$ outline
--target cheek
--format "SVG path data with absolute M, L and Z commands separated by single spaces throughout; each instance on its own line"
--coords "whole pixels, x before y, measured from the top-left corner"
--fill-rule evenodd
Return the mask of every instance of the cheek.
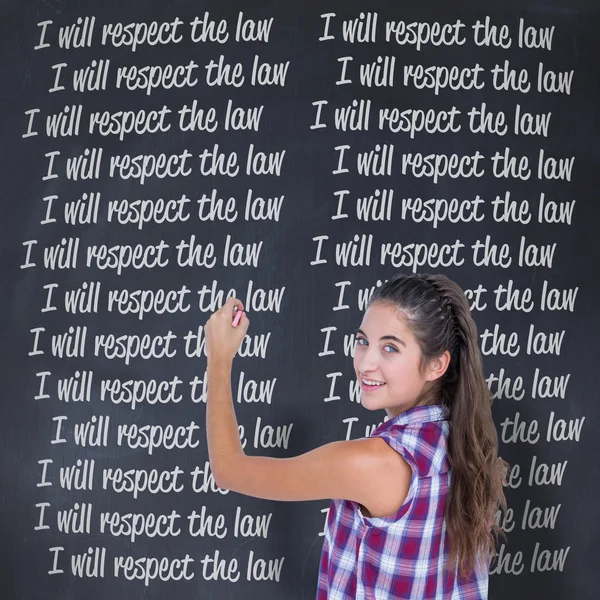
M 417 370 L 411 365 L 406 364 L 402 364 L 397 366 L 394 370 L 392 376 L 395 382 L 403 386 L 412 388 L 419 385 L 420 378 Z
M 411 368 L 407 365 L 405 361 L 399 360 L 395 361 L 391 361 L 384 367 L 384 373 L 386 380 L 392 385 L 412 385 L 415 378 L 414 374 Z

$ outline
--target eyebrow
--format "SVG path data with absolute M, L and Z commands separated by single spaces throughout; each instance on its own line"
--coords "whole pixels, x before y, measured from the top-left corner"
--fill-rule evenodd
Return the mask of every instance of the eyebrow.
M 381 336 L 380 340 L 392 340 L 396 342 L 405 347 L 406 347 L 406 345 L 404 341 L 397 337 L 392 335 Z M 361 334 L 367 337 L 365 333 L 359 327 L 356 332 L 357 334 Z

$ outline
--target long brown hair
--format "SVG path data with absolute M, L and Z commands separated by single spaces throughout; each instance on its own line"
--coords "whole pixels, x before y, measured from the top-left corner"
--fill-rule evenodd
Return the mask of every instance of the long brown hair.
M 451 482 L 445 509 L 445 515 L 449 544 L 449 551 L 446 569 L 453 570 L 457 565 L 461 576 L 469 576 L 480 557 L 489 558 L 494 552 L 498 534 L 504 535 L 495 520 L 496 511 L 501 507 L 506 510 L 503 482 L 507 474 L 508 464 L 498 456 L 498 434 L 491 415 L 492 396 L 484 376 L 481 354 L 479 350 L 477 329 L 464 293 L 460 286 L 445 276 L 425 274 L 410 275 L 398 274 L 374 290 L 368 305 L 378 302 L 391 304 L 400 310 L 421 348 L 423 370 L 430 360 L 440 356 L 448 349 L 450 356 L 450 363 L 444 375 L 433 382 L 427 397 L 418 404 L 443 404 L 449 408 L 450 432 L 448 443 L 448 455 L 451 472 Z

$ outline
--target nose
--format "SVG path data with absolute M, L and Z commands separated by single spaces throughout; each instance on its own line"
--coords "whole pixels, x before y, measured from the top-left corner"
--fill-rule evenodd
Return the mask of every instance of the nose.
M 360 346 L 357 346 L 355 353 L 355 363 L 356 367 L 360 372 L 365 373 L 376 371 L 378 366 L 376 348 Z

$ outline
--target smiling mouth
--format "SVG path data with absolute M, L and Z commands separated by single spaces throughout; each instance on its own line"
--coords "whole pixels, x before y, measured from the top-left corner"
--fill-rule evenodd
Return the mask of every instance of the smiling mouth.
M 360 377 L 360 381 L 361 385 L 361 389 L 367 391 L 374 391 L 380 389 L 386 385 L 385 382 L 381 382 Z

